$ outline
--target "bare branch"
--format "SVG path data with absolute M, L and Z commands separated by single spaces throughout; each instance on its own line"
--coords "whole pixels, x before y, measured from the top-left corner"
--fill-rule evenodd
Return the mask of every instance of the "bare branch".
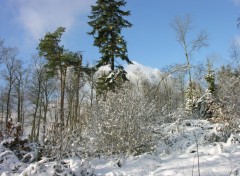
M 186 36 L 188 33 L 192 28 L 191 23 L 192 25 L 192 20 L 190 15 L 188 15 L 184 18 L 176 17 L 173 22 L 173 23 L 170 24 L 170 25 L 174 30 L 176 32 L 176 36 L 177 40 L 181 45 L 184 49 L 185 48 L 187 44 L 186 40 Z
M 198 35 L 197 39 L 196 39 L 191 42 L 191 50 L 188 52 L 191 53 L 194 51 L 198 51 L 203 47 L 204 47 L 208 46 L 207 39 L 208 41 L 208 36 L 206 32 L 204 31 L 203 31 Z

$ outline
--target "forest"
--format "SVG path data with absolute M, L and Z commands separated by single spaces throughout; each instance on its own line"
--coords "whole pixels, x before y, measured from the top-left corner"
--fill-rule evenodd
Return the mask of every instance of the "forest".
M 151 75 L 144 72 L 144 66 L 128 57 L 127 41 L 122 34 L 122 30 L 130 30 L 133 24 L 126 19 L 131 15 L 130 11 L 123 10 L 126 4 L 126 0 L 97 0 L 95 5 L 91 6 L 88 24 L 92 30 L 87 34 L 94 39 L 93 46 L 98 48 L 101 56 L 95 65 L 85 64 L 83 55 L 81 51 L 77 52 L 67 49 L 62 42 L 62 37 L 65 33 L 66 28 L 60 26 L 54 31 L 50 31 L 40 38 L 38 46 L 30 64 L 26 66 L 23 59 L 19 59 L 19 52 L 16 47 L 6 46 L 4 38 L 0 39 L 0 123 L 0 175 L 4 176 L 11 175 L 77 175 L 157 175 L 161 176 L 170 175 L 224 175 L 235 176 L 240 175 L 240 85 L 240 44 L 233 42 L 229 51 L 229 58 L 232 64 L 214 66 L 214 57 L 208 57 L 203 64 L 194 64 L 191 57 L 209 45 L 209 34 L 200 31 L 196 36 L 189 37 L 193 23 L 191 16 L 176 17 L 171 23 L 170 28 L 176 33 L 176 41 L 181 46 L 186 62 L 168 66 L 163 70 L 152 71 Z M 175 167 L 170 166 L 183 161 Z M 207 167 L 209 162 L 213 167 Z M 236 27 L 239 25 L 236 19 Z

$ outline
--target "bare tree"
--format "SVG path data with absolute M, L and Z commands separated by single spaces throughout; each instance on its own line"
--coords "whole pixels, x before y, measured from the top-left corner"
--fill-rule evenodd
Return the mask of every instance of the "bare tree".
M 4 48 L 2 55 L 4 66 L 3 70 L 1 74 L 6 84 L 6 96 L 5 94 L 6 100 L 6 112 L 5 123 L 7 124 L 9 118 L 10 118 L 12 111 L 12 102 L 13 100 L 12 95 L 13 89 L 17 79 L 17 72 L 20 68 L 22 63 L 21 62 L 17 57 L 17 50 L 14 48 Z
M 30 136 L 31 139 L 36 141 L 39 140 L 41 121 L 43 121 L 43 136 L 45 136 L 46 130 L 47 116 L 47 112 L 48 112 L 51 95 L 53 94 L 55 87 L 55 83 L 53 83 L 52 79 L 49 78 L 46 73 L 45 62 L 46 61 L 42 58 L 37 56 L 34 56 L 33 71 L 31 79 L 29 83 L 29 99 L 31 103 L 33 106 L 33 115 L 32 128 Z
M 196 38 L 197 39 L 189 40 L 188 38 L 190 31 L 191 33 L 192 27 L 192 20 L 190 16 L 185 16 L 184 18 L 176 17 L 172 23 L 171 22 L 171 26 L 176 33 L 176 36 L 177 40 L 182 47 L 184 51 L 186 62 L 186 63 L 188 67 L 189 85 L 190 89 L 189 97 L 192 103 L 193 103 L 193 99 L 192 80 L 191 68 L 192 66 L 191 59 L 193 54 L 195 51 L 199 51 L 202 47 L 207 46 L 207 42 L 208 38 L 207 33 L 203 31 L 198 34 Z
M 0 64 L 2 62 L 2 58 L 4 46 L 4 42 L 0 37 Z
M 21 128 L 23 129 L 24 123 L 25 105 L 24 103 L 26 99 L 25 95 L 26 89 L 27 80 L 28 78 L 27 73 L 27 69 L 24 68 L 22 63 L 21 62 L 18 68 L 15 73 L 15 75 L 16 81 L 14 82 L 13 93 L 13 94 L 15 98 L 16 103 L 17 121 L 18 122 L 21 124 Z
M 81 53 L 77 53 L 73 56 L 77 58 L 79 62 L 74 65 L 70 68 L 68 70 L 68 75 L 66 87 L 66 94 L 68 102 L 68 113 L 66 125 L 73 129 L 73 126 L 75 126 L 77 122 L 77 118 L 80 117 L 80 110 L 79 106 L 80 96 L 80 90 L 83 85 L 83 81 L 81 80 L 83 75 L 82 64 L 82 57 Z
M 240 46 L 238 42 L 233 40 L 231 45 L 230 48 L 229 52 L 230 58 L 233 60 L 234 66 L 236 62 L 237 69 L 240 70 Z
M 30 136 L 31 140 L 37 140 L 36 131 L 36 124 L 37 114 L 40 108 L 41 102 L 42 85 L 43 79 L 43 75 L 46 70 L 45 71 L 42 64 L 37 63 L 37 59 L 35 59 L 34 62 L 34 68 L 31 81 L 30 80 L 30 84 L 31 84 L 29 88 L 30 88 L 29 96 L 31 97 L 30 100 L 32 104 L 34 104 L 35 107 L 34 108 L 33 118 L 32 125 L 31 135 Z
M 42 140 L 44 141 L 46 137 L 47 119 L 48 116 L 47 115 L 50 110 L 50 105 L 52 104 L 55 91 L 56 91 L 56 81 L 57 80 L 48 78 L 46 74 L 44 74 L 43 77 L 44 78 L 42 84 L 42 97 L 41 101 L 43 117 L 43 126 L 42 124 L 43 129 Z M 36 136 L 39 136 L 39 133 L 40 123 L 39 121 L 38 130 L 38 135 Z

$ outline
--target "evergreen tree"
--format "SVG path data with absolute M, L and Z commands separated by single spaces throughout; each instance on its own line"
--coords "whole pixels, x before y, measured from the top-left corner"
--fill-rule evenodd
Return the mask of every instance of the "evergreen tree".
M 210 92 L 210 93 L 214 94 L 215 92 L 216 87 L 215 84 L 215 78 L 214 71 L 212 67 L 212 64 L 208 61 L 207 66 L 208 68 L 208 72 L 206 76 L 205 75 L 205 79 L 208 84 L 208 89 Z
M 71 66 L 75 67 L 80 65 L 82 61 L 82 58 L 77 55 L 79 54 L 68 51 L 63 48 L 65 47 L 60 45 L 62 35 L 65 31 L 65 28 L 61 27 L 60 27 L 54 32 L 45 34 L 44 38 L 39 40 L 41 41 L 40 42 L 37 49 L 39 50 L 39 55 L 44 57 L 47 61 L 46 68 L 47 68 L 48 76 L 53 77 L 53 76 L 57 76 L 59 78 L 60 82 L 60 113 L 59 111 L 60 116 L 60 120 L 63 125 L 64 123 L 64 106 L 65 92 L 66 82 L 67 68 Z
M 93 29 L 89 34 L 94 36 L 94 46 L 99 47 L 100 52 L 102 55 L 101 60 L 98 62 L 97 67 L 110 64 L 112 72 L 115 68 L 114 61 L 116 58 L 120 58 L 130 64 L 133 63 L 129 59 L 127 55 L 126 41 L 124 39 L 122 35 L 121 37 L 121 32 L 122 28 L 127 28 L 133 25 L 127 21 L 123 19 L 123 16 L 129 16 L 131 11 L 124 11 L 120 9 L 121 6 L 125 6 L 127 3 L 122 0 L 97 0 L 96 6 L 92 6 L 92 10 L 90 18 L 92 20 L 88 23 Z
M 196 104 L 200 96 L 200 89 L 195 82 L 191 82 L 188 87 L 185 93 L 185 109 L 188 113 L 192 114 L 194 109 L 196 108 Z
M 90 21 L 88 23 L 93 29 L 89 34 L 94 36 L 94 46 L 98 46 L 100 54 L 102 55 L 96 66 L 98 68 L 105 65 L 110 65 L 111 70 L 109 75 L 101 77 L 102 80 L 99 80 L 100 85 L 97 87 L 106 87 L 102 89 L 113 89 L 118 84 L 117 81 L 120 78 L 124 78 L 120 80 L 125 82 L 125 72 L 122 67 L 116 66 L 115 63 L 117 58 L 127 62 L 128 64 L 132 64 L 128 57 L 127 52 L 126 42 L 121 34 L 121 30 L 124 28 L 128 28 L 133 25 L 122 17 L 130 16 L 130 11 L 125 11 L 121 10 L 121 7 L 125 6 L 126 2 L 123 0 L 97 0 L 96 5 L 92 7 L 91 17 L 89 16 Z

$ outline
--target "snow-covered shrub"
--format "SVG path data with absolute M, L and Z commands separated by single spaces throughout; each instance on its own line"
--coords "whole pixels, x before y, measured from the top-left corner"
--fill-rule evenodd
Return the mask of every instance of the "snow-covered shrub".
M 219 73 L 219 81 L 218 92 L 217 92 L 219 97 L 222 101 L 224 105 L 223 114 L 224 116 L 225 130 L 229 132 L 229 136 L 232 132 L 236 133 L 240 131 L 240 107 L 240 78 L 240 72 L 236 70 L 233 70 L 230 66 L 228 67 L 222 67 Z
M 68 128 L 64 128 L 58 123 L 51 125 L 51 129 L 48 129 L 48 134 L 46 137 L 43 147 L 43 155 L 51 158 L 59 160 L 63 158 L 67 158 L 77 156 L 81 156 L 85 152 L 82 148 L 84 145 L 83 139 L 81 135 L 81 131 L 77 129 L 73 130 L 71 130 Z
M 7 148 L 16 155 L 16 156 L 21 162 L 26 163 L 30 163 L 35 161 L 38 160 L 40 155 L 39 150 L 39 145 L 36 143 L 31 143 L 29 140 L 20 138 L 9 138 L 1 142 L 1 146 L 2 145 Z
M 12 137 L 13 138 L 18 138 L 16 139 L 20 138 L 23 133 L 23 130 L 21 126 L 21 123 L 17 122 L 19 123 L 14 123 L 13 119 L 11 118 L 9 118 L 6 124 L 6 127 L 4 132 L 1 132 L 0 139 Z
M 15 172 L 19 169 L 20 165 L 20 161 L 19 160 L 14 153 L 10 150 L 1 145 L 0 146 L 0 174 L 1 176 L 2 172 Z
M 156 137 L 160 136 L 159 137 L 158 139 L 159 143 L 158 146 L 155 152 L 164 154 L 169 153 L 180 153 L 189 152 L 189 153 L 193 152 L 193 147 L 196 152 L 196 144 L 204 146 L 205 145 L 214 144 L 220 142 L 227 142 L 228 137 L 226 135 L 225 131 L 222 131 L 224 126 L 221 124 L 213 124 L 207 120 L 200 120 L 192 119 L 184 120 L 178 119 L 175 123 L 164 124 L 160 126 L 156 129 L 155 130 Z M 234 143 L 237 139 L 236 135 L 234 141 Z
M 158 123 L 158 125 L 161 125 L 165 123 L 173 123 L 178 120 L 181 119 L 181 120 L 188 119 L 191 117 L 188 112 L 186 112 L 184 108 L 179 108 L 177 109 L 173 112 L 172 113 L 160 116 L 161 117 L 157 119 Z M 163 110 L 164 112 L 164 109 Z
M 200 89 L 198 85 L 194 82 L 190 82 L 187 89 L 185 93 L 185 110 L 190 114 L 192 114 L 193 110 L 198 99 L 200 95 Z
M 85 162 L 80 159 L 80 158 L 74 157 L 76 158 L 71 158 L 58 161 L 54 161 L 52 162 L 45 158 L 39 161 L 29 165 L 29 166 L 22 171 L 20 175 L 25 176 L 51 175 L 56 176 L 92 176 L 94 171 L 94 169 L 90 166 L 88 162 Z
M 91 114 L 89 126 L 89 134 L 93 137 L 92 141 L 95 147 L 95 151 L 98 153 L 103 153 L 108 155 L 113 154 L 137 154 L 149 151 L 153 148 L 152 137 L 152 124 L 154 123 L 155 113 L 155 107 L 153 102 L 148 102 L 138 91 L 133 89 L 130 84 L 126 84 L 122 89 L 116 92 L 109 92 L 106 96 L 104 100 L 100 100 L 95 104 L 91 110 Z
M 11 117 L 9 119 L 6 125 L 5 131 L 3 134 L 3 140 L 2 140 L 0 145 L 7 148 L 8 149 L 22 162 L 25 163 L 30 163 L 35 161 L 39 159 L 39 147 L 38 143 L 34 142 L 32 142 L 22 136 L 23 132 L 22 128 L 20 123 L 14 123 Z
M 223 104 L 215 95 L 211 93 L 211 91 L 207 89 L 203 95 L 203 96 L 198 99 L 195 105 L 194 110 L 195 115 L 199 118 L 208 119 L 212 118 L 215 119 L 223 119 L 223 114 L 222 110 L 224 105 Z

